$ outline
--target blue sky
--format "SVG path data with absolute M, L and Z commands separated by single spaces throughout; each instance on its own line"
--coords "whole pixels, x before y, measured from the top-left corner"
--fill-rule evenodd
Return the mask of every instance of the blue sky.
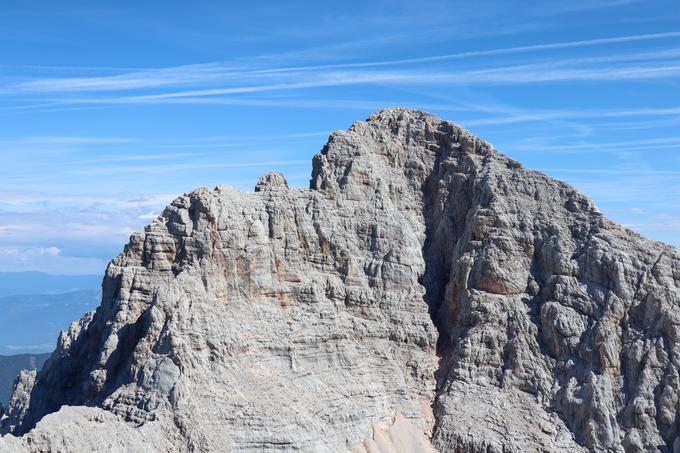
M 292 186 L 308 186 L 312 158 L 332 130 L 343 129 L 381 108 L 400 105 L 420 108 L 459 123 L 529 167 L 567 181 L 591 196 L 606 215 L 652 238 L 680 246 L 680 2 L 675 0 L 467 1 L 358 2 L 251 2 L 241 5 L 224 2 L 48 2 L 2 1 L 0 14 L 0 271 L 36 270 L 54 273 L 101 273 L 107 261 L 119 251 L 132 231 L 141 229 L 178 194 L 224 183 L 251 191 L 258 176 L 269 170 L 283 171 Z

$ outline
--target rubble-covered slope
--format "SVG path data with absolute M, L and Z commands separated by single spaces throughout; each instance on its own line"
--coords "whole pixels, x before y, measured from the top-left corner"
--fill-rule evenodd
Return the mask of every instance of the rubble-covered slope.
M 675 248 L 645 239 L 604 218 L 588 199 L 567 185 L 524 168 L 458 126 L 425 113 L 406 109 L 389 109 L 334 135 L 313 162 L 311 189 L 290 189 L 280 174 L 265 175 L 251 194 L 224 186 L 198 190 L 175 200 L 144 233 L 137 234 L 106 270 L 101 306 L 62 335 L 52 357 L 40 373 L 22 373 L 2 422 L 0 450 L 49 449 L 223 451 L 301 450 L 306 451 L 577 451 L 672 451 L 678 448 L 680 305 L 680 256 Z

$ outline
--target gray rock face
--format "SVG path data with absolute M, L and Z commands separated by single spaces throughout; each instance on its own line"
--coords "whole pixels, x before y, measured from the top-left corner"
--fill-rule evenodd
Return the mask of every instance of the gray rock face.
M 679 448 L 680 256 L 675 248 L 643 238 L 604 218 L 588 199 L 569 186 L 523 167 L 456 125 L 414 110 L 391 108 L 334 135 L 314 159 L 310 190 L 290 189 L 281 174 L 262 176 L 253 194 L 223 186 L 195 191 L 176 199 L 144 233 L 137 234 L 107 269 L 101 306 L 62 334 L 57 349 L 42 371 L 20 375 L 2 423 L 0 450 L 48 451 L 57 449 L 184 451 L 419 451 L 488 452 L 533 451 L 672 451 Z
M 2 407 L 6 404 L 12 391 L 13 383 L 18 373 L 22 370 L 33 370 L 41 368 L 44 363 L 51 354 L 19 354 L 6 356 L 0 355 L 0 411 L 2 411 Z

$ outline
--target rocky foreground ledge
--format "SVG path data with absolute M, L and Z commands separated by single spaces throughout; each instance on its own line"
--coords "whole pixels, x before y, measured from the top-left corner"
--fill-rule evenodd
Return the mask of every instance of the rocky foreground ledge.
M 601 216 L 590 200 L 567 185 L 525 168 L 458 126 L 420 111 L 389 108 L 334 134 L 314 160 L 310 189 L 291 189 L 278 173 L 263 176 L 252 194 L 230 188 L 200 189 L 176 199 L 144 233 L 138 233 L 106 269 L 101 307 L 72 325 L 41 372 L 21 374 L 2 422 L 1 451 L 356 451 L 522 452 L 527 451 L 679 451 L 680 337 L 680 255 L 675 248 L 645 239 Z

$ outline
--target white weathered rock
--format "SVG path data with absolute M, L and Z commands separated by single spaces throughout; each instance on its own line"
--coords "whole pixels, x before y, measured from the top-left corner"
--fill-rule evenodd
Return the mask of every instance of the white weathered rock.
M 21 376 L 3 422 L 2 450 L 65 450 L 240 451 L 285 450 L 322 451 L 408 451 L 433 449 L 458 452 L 561 451 L 672 451 L 677 444 L 680 385 L 680 259 L 677 249 L 645 239 L 604 218 L 588 199 L 569 186 L 523 167 L 456 125 L 415 110 L 391 108 L 332 136 L 323 151 L 314 158 L 310 190 L 290 189 L 281 174 L 261 177 L 254 194 L 223 186 L 212 190 L 200 189 L 175 200 L 145 232 L 136 235 L 107 269 L 101 306 L 61 336 L 57 350 L 39 374 Z

